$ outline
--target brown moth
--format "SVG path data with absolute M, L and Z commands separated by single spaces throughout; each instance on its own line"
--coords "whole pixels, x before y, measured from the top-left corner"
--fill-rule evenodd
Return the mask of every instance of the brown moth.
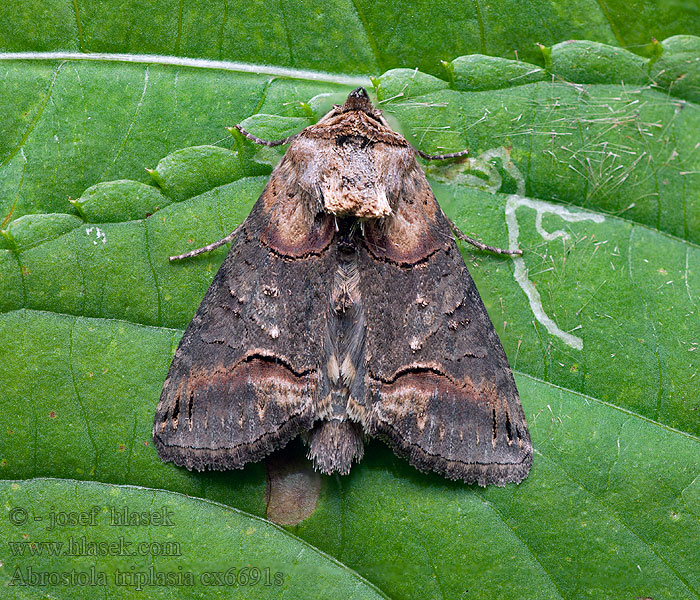
M 519 482 L 527 476 L 532 460 L 532 446 L 513 376 L 502 347 L 452 235 L 487 250 L 499 253 L 521 253 L 486 246 L 461 234 L 441 210 L 416 159 L 416 153 L 427 159 L 451 158 L 465 153 L 431 156 L 416 150 L 387 124 L 361 87 L 314 125 L 287 139 L 267 143 L 240 129 L 250 140 L 268 145 L 291 144 L 246 220 L 225 239 L 170 260 L 190 257 L 232 241 L 232 246 L 175 352 L 155 415 L 153 435 L 160 458 L 191 469 L 233 469 L 261 459 L 302 433 L 309 445 L 309 457 L 321 472 L 346 474 L 363 455 L 363 435 L 380 437 L 418 469 L 481 485 Z

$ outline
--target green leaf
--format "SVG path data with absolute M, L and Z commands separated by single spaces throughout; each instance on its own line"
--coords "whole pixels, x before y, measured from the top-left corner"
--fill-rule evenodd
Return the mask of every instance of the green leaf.
M 542 60 L 536 44 L 550 46 L 573 38 L 620 46 L 645 55 L 653 52 L 652 38 L 659 40 L 678 34 L 696 34 L 700 29 L 700 12 L 694 2 L 655 0 L 633 3 L 622 0 L 575 0 L 563 3 L 550 0 L 532 0 L 526 3 L 510 0 L 459 2 L 455 0 L 421 0 L 409 3 L 367 0 L 293 3 L 212 1 L 184 3 L 174 0 L 145 3 L 134 0 L 77 1 L 69 4 L 58 0 L 27 0 L 19 4 L 6 2 L 0 9 L 0 52 L 63 51 L 86 53 L 133 53 L 234 61 L 337 73 L 378 73 L 396 67 L 418 68 L 434 75 L 441 75 L 440 61 L 475 53 L 534 61 Z
M 41 32 L 23 24 L 36 19 L 37 7 L 30 3 L 0 19 L 0 47 L 9 50 L 70 50 L 168 53 L 259 62 L 235 71 L 215 65 L 110 62 L 106 60 L 7 62 L 0 84 L 4 120 L 0 123 L 0 210 L 8 236 L 0 238 L 0 395 L 6 403 L 0 419 L 0 472 L 3 478 L 3 540 L 20 531 L 8 521 L 12 506 L 77 508 L 112 505 L 115 496 L 142 510 L 168 503 L 186 516 L 186 558 L 168 564 L 194 569 L 236 558 L 289 571 L 289 598 L 362 596 L 472 598 L 697 598 L 700 593 L 700 458 L 696 356 L 700 342 L 700 174 L 697 37 L 675 35 L 693 30 L 695 13 L 653 4 L 523 4 L 390 5 L 361 3 L 263 11 L 230 6 L 76 6 L 76 13 L 57 6 L 52 26 Z M 378 442 L 370 442 L 363 462 L 347 477 L 321 477 L 312 515 L 284 531 L 261 521 L 276 482 L 271 462 L 251 465 L 239 472 L 193 473 L 159 461 L 150 438 L 153 414 L 174 349 L 225 255 L 225 248 L 175 265 L 167 257 L 220 239 L 245 218 L 280 153 L 229 135 L 223 128 L 240 122 L 255 135 L 280 138 L 299 130 L 350 91 L 348 74 L 374 72 L 398 66 L 373 81 L 379 105 L 415 146 L 429 152 L 470 149 L 470 160 L 425 166 L 444 211 L 467 233 L 492 244 L 524 248 L 523 258 L 505 259 L 464 248 L 465 257 L 513 366 L 536 450 L 533 471 L 522 485 L 481 490 L 415 471 Z M 10 597 L 82 597 L 78 586 L 8 588 Z M 44 563 L 34 557 L 21 565 L 62 571 L 86 567 L 95 560 L 54 558 Z M 255 73 L 266 65 L 295 68 L 296 80 Z M 305 449 L 297 442 L 273 459 L 301 461 Z M 16 561 L 5 545 L 0 552 L 4 578 Z M 148 590 L 149 595 L 186 595 L 183 586 Z M 161 559 L 150 556 L 127 563 L 143 571 Z M 238 593 L 218 585 L 211 592 L 225 598 Z M 32 521 L 31 541 L 48 540 Z M 649 59 L 598 42 L 615 42 Z M 594 40 L 562 44 L 569 36 Z M 303 72 L 314 67 L 335 75 Z
M 122 220 L 133 220 L 145 218 L 170 203 L 170 199 L 163 196 L 157 188 L 137 182 L 126 180 L 99 183 L 87 189 L 80 198 L 70 201 L 85 222 L 90 223 L 118 222 Z
M 693 36 L 686 36 L 678 35 L 664 40 L 659 59 L 652 62 L 651 69 L 651 75 L 660 87 L 668 89 L 669 93 L 680 98 L 684 98 L 697 104 L 700 100 L 700 64 L 698 64 L 697 56 L 700 51 L 700 38 Z
M 595 42 L 572 40 L 555 45 L 551 50 L 551 71 L 565 80 L 576 83 L 615 83 L 622 82 L 635 85 L 644 85 L 647 81 L 646 60 L 626 50 Z
M 17 252 L 37 245 L 43 242 L 57 237 L 81 225 L 81 219 L 67 214 L 60 213 L 58 214 L 46 214 L 26 215 L 11 222 L 7 228 L 0 231 L 8 246 Z
M 154 170 L 149 170 L 149 174 L 153 177 L 163 194 L 176 201 L 184 200 L 200 193 L 226 184 L 241 178 L 246 174 L 254 174 L 267 171 L 259 166 L 246 160 L 239 154 L 226 149 L 214 146 L 200 146 L 187 148 L 177 151 L 162 159 Z
M 165 491 L 66 480 L 36 479 L 36 480 L 0 483 L 0 498 L 8 516 L 0 525 L 4 543 L 0 553 L 0 582 L 5 594 L 23 593 L 24 589 L 38 589 L 53 598 L 92 598 L 96 595 L 114 598 L 169 598 L 176 589 L 179 598 L 226 598 L 243 595 L 247 598 L 330 598 L 376 599 L 384 597 L 377 589 L 345 566 L 274 525 L 231 508 Z
M 474 54 L 474 55 L 459 57 L 450 63 L 449 70 L 454 88 L 463 91 L 478 91 L 486 89 L 496 89 L 526 84 L 547 79 L 547 75 L 544 70 L 533 65 L 516 61 L 495 57 Z

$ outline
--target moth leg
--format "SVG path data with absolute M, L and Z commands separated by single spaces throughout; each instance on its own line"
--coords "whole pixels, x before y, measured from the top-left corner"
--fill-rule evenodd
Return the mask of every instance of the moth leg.
M 426 160 L 443 160 L 447 159 L 460 157 L 468 155 L 469 151 L 468 149 L 463 150 L 458 152 L 443 154 L 430 154 L 426 153 L 421 150 L 414 148 L 414 149 L 419 156 Z
M 235 230 L 225 237 L 208 245 L 188 252 L 183 254 L 169 257 L 169 261 L 174 261 L 192 257 L 215 249 L 227 243 L 231 242 L 241 227 L 240 224 Z
M 295 138 L 297 134 L 278 140 L 268 141 L 257 137 L 251 134 L 244 129 L 238 124 L 233 126 L 243 135 L 248 139 L 258 144 L 270 147 L 278 146 L 289 143 Z
M 484 244 L 481 242 L 464 234 L 446 214 L 445 216 L 456 238 L 463 242 L 468 243 L 483 251 L 488 251 L 496 254 L 517 255 L 522 255 L 523 251 L 519 249 L 512 250 L 495 247 Z

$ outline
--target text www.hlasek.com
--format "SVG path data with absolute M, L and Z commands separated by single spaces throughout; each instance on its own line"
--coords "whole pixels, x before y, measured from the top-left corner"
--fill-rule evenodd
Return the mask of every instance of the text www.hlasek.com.
M 16 557 L 29 556 L 144 556 L 148 555 L 161 556 L 182 556 L 180 543 L 176 541 L 154 542 L 131 542 L 120 536 L 115 541 L 92 541 L 83 536 L 76 538 L 69 536 L 67 542 L 55 541 L 7 541 L 11 554 Z
M 109 540 L 95 540 L 88 536 L 70 536 L 62 541 L 17 539 L 7 541 L 11 556 L 21 562 L 34 559 L 42 565 L 4 565 L 14 573 L 8 582 L 9 586 L 47 587 L 60 586 L 106 586 L 129 587 L 138 591 L 150 586 L 283 586 L 286 575 L 267 566 L 244 565 L 236 566 L 225 565 L 222 569 L 193 572 L 180 565 L 175 569 L 162 569 L 152 565 L 148 567 L 136 564 L 115 566 L 109 560 L 101 569 L 94 557 L 131 556 L 170 557 L 181 558 L 183 554 L 181 541 L 133 541 L 122 536 Z M 34 523 L 43 525 L 44 530 L 59 533 L 66 527 L 80 526 L 89 528 L 104 525 L 132 530 L 140 527 L 157 528 L 171 528 L 176 526 L 173 510 L 166 506 L 146 511 L 136 511 L 126 506 L 112 506 L 102 507 L 97 505 L 81 511 L 56 511 L 53 505 L 46 513 L 31 511 L 21 506 L 12 506 L 8 513 L 8 522 L 15 527 L 25 527 Z M 54 557 L 89 557 L 89 568 L 74 567 L 69 570 L 44 568 L 44 563 Z

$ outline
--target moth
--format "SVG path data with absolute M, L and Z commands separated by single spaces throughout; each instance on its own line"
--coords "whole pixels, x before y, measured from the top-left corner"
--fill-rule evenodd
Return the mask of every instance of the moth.
M 462 234 L 442 212 L 415 157 L 445 160 L 466 152 L 431 156 L 413 148 L 402 135 L 392 130 L 361 87 L 316 123 L 285 139 L 268 143 L 237 127 L 250 140 L 270 146 L 290 144 L 244 223 L 223 240 L 170 259 L 188 258 L 229 242 L 233 244 L 175 352 L 155 414 L 153 436 L 160 458 L 191 469 L 235 469 L 259 460 L 301 434 L 309 445 L 308 456 L 320 472 L 345 474 L 363 457 L 365 436 L 377 436 L 418 469 L 481 485 L 519 482 L 527 476 L 532 460 L 532 445 L 514 379 L 505 354 L 452 234 L 486 251 L 515 254 L 521 251 L 492 248 Z

